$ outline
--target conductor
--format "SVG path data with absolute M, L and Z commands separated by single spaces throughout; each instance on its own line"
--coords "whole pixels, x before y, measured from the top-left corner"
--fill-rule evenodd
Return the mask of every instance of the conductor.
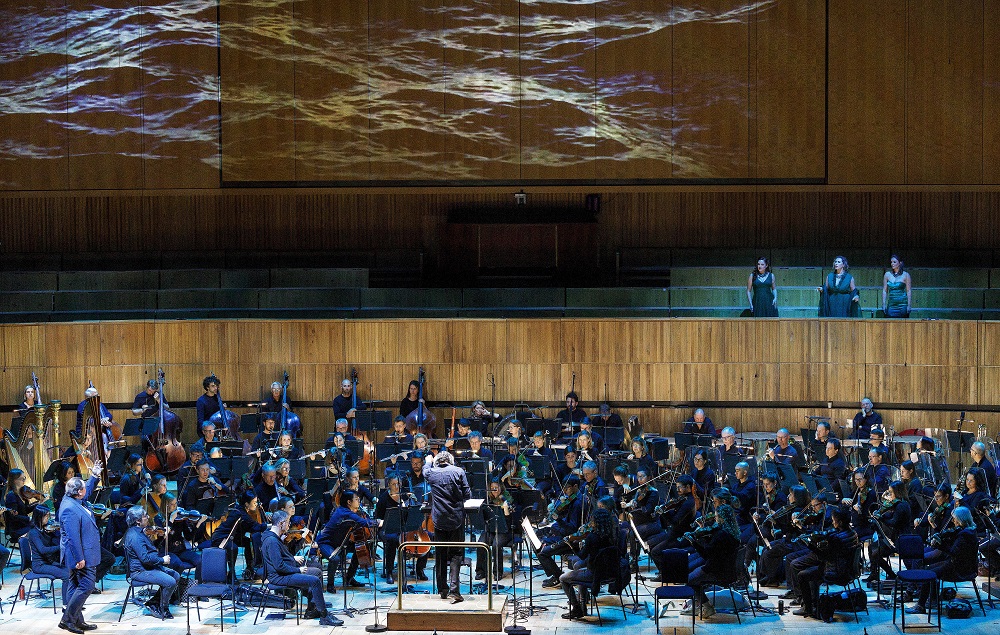
M 97 567 L 102 557 L 100 543 L 101 537 L 92 511 L 84 506 L 84 502 L 97 481 L 96 475 L 100 473 L 102 466 L 97 462 L 86 485 L 79 477 L 71 478 L 66 485 L 66 494 L 60 507 L 58 518 L 61 526 L 61 565 L 70 571 L 67 603 L 59 627 L 72 633 L 79 634 L 98 627 L 84 622 L 82 613 L 83 605 L 95 587 Z
M 465 542 L 464 530 L 465 520 L 464 502 L 473 497 L 465 472 L 462 468 L 455 466 L 453 457 L 448 451 L 441 451 L 434 457 L 428 456 L 424 473 L 426 481 L 430 486 L 431 516 L 435 526 L 434 541 L 443 542 Z M 459 579 L 460 567 L 464 554 L 464 548 L 440 546 L 436 548 L 437 572 L 437 586 L 443 599 L 451 599 L 453 604 L 461 602 L 465 599 L 459 592 Z M 445 582 L 450 564 L 450 574 L 447 578 L 447 592 Z

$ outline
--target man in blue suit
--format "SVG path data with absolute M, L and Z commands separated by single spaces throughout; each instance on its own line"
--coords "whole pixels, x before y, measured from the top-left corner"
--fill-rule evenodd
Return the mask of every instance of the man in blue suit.
M 78 635 L 87 630 L 97 629 L 96 625 L 86 623 L 83 619 L 82 608 L 95 586 L 97 570 L 102 558 L 101 537 L 93 512 L 83 505 L 95 485 L 102 466 L 96 461 L 91 477 L 86 484 L 77 476 L 66 483 L 66 494 L 60 506 L 58 517 L 61 528 L 61 564 L 70 571 L 69 586 L 64 614 L 58 626 L 62 629 Z

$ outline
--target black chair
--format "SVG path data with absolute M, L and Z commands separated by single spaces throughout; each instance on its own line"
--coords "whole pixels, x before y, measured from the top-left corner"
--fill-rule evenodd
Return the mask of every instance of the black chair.
M 656 629 L 659 633 L 659 623 L 660 615 L 659 604 L 661 600 L 667 601 L 678 600 L 689 600 L 694 604 L 695 590 L 687 584 L 689 573 L 689 561 L 687 552 L 679 549 L 670 549 L 663 552 L 664 566 L 660 573 L 661 581 L 667 585 L 657 587 L 654 592 L 654 608 Z M 694 632 L 696 611 L 692 610 L 692 635 Z
M 901 560 L 907 562 L 907 568 L 899 571 L 893 588 L 892 607 L 892 618 L 895 625 L 897 604 L 901 607 L 902 622 L 901 627 L 903 632 L 906 632 L 906 612 L 903 603 L 902 594 L 905 587 L 910 585 L 917 586 L 932 585 L 937 587 L 938 579 L 936 572 L 924 568 L 924 542 L 922 537 L 917 535 L 901 535 L 896 546 Z M 938 618 L 937 628 L 940 632 L 941 626 L 940 597 L 938 597 L 936 604 L 936 610 Z M 929 609 L 928 614 L 928 624 L 932 623 Z
M 188 631 L 190 633 L 190 608 L 191 596 L 196 599 L 195 604 L 199 622 L 201 621 L 199 601 L 203 598 L 218 598 L 220 602 L 220 627 L 224 632 L 224 603 L 225 595 L 229 593 L 233 608 L 234 624 L 237 623 L 235 596 L 232 585 L 229 583 L 225 548 L 205 548 L 202 555 L 201 581 L 188 587 L 185 594 L 186 600 Z
M 620 552 L 617 546 L 602 548 L 592 559 L 588 567 L 592 573 L 593 579 L 589 586 L 591 604 L 596 610 L 600 625 L 603 626 L 603 620 L 600 614 L 599 607 L 597 600 L 602 585 L 615 585 L 623 613 L 623 618 L 627 619 L 622 593 L 626 585 L 623 574 L 627 574 L 627 568 L 622 568 Z
M 57 614 L 56 599 L 54 588 L 54 582 L 56 578 L 50 575 L 34 573 L 31 569 L 31 559 L 30 542 L 28 536 L 22 536 L 18 541 L 18 547 L 22 556 L 22 561 L 21 568 L 22 578 L 18 586 L 19 591 L 22 587 L 25 580 L 29 580 L 29 585 L 24 594 L 24 601 L 27 605 L 27 600 L 31 593 L 31 589 L 33 584 L 38 580 L 38 591 L 41 595 L 41 580 L 48 580 L 50 583 L 50 592 L 52 596 L 53 604 L 53 612 Z M 13 602 L 11 606 L 11 614 L 12 614 L 20 593 L 15 593 Z
M 828 594 L 830 586 L 841 586 L 848 594 L 853 586 L 859 591 L 863 591 L 860 580 L 862 573 L 863 552 L 864 548 L 863 544 L 859 544 L 850 560 L 851 566 L 845 574 L 840 578 L 834 577 L 824 578 L 820 586 L 821 594 L 824 586 Z M 858 614 L 856 610 L 854 611 L 856 622 L 860 622 Z M 866 614 L 869 614 L 868 609 L 866 604 L 865 609 Z
M 736 600 L 735 588 L 741 583 L 749 579 L 749 575 L 744 564 L 747 549 L 746 545 L 742 545 L 737 551 L 734 557 L 729 570 L 724 573 L 726 574 L 715 579 L 710 579 L 705 582 L 705 587 L 714 586 L 723 588 L 729 591 L 733 607 L 733 612 L 737 617 L 739 625 L 742 623 L 740 615 L 739 605 Z M 752 602 L 748 602 L 754 617 L 756 617 L 756 610 Z M 715 608 L 715 602 L 716 594 L 713 594 L 713 608 Z

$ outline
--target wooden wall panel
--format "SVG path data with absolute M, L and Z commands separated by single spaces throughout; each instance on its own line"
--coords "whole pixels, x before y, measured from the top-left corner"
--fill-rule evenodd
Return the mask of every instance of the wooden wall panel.
M 660 18 L 665 12 L 664 3 L 657 0 L 632 0 L 627 3 L 597 3 L 597 41 L 602 43 L 596 54 L 596 158 L 596 173 L 603 179 L 638 179 L 671 178 L 673 157 L 672 76 L 672 29 Z M 645 31 L 634 34 L 636 23 Z
M 828 140 L 829 182 L 838 184 L 855 183 L 873 183 L 890 184 L 906 182 L 906 102 L 905 81 L 907 29 L 906 16 L 907 0 L 892 0 L 876 3 L 859 0 L 842 0 L 829 3 L 829 69 L 828 92 L 829 123 Z
M 290 337 L 291 349 L 289 362 L 297 364 L 341 364 L 348 365 L 352 361 L 345 358 L 344 340 L 345 336 L 345 323 L 340 321 L 303 321 L 290 323 L 292 330 Z
M 801 321 L 781 321 L 777 329 L 780 334 L 779 359 L 782 363 L 808 363 L 859 364 L 865 362 L 864 331 L 860 327 L 861 323 L 851 320 L 805 320 Z
M 507 325 L 507 363 L 539 363 L 559 359 L 562 351 L 562 328 L 559 320 L 508 320 Z
M 747 43 L 749 36 L 749 15 L 740 9 L 746 4 L 735 0 L 711 0 L 701 3 L 702 11 L 695 13 L 690 20 L 673 25 L 673 107 L 675 115 L 674 178 L 748 178 L 749 174 L 749 113 L 748 94 L 749 56 Z M 713 19 L 724 14 L 729 14 L 726 19 Z
M 751 134 L 749 138 L 750 148 L 751 176 L 759 178 L 824 178 L 826 174 L 826 35 L 827 21 L 825 0 L 782 0 L 774 4 L 757 9 L 753 15 L 751 50 L 754 57 L 750 72 Z
M 957 0 L 943 4 L 932 0 L 909 0 L 907 21 L 906 111 L 906 179 L 908 183 L 981 183 L 983 179 L 983 3 L 979 0 Z
M 976 368 L 928 366 L 871 365 L 866 372 L 866 380 L 867 392 L 874 401 L 899 402 L 905 397 L 911 399 L 910 403 L 925 403 L 929 404 L 942 403 L 972 404 L 977 403 L 976 390 L 978 386 Z
M 369 104 L 367 63 L 368 43 L 368 3 L 354 0 L 295 0 L 293 10 L 296 28 L 294 76 L 295 110 L 295 178 L 299 181 L 366 181 L 370 177 L 367 111 Z
M 55 25 L 65 25 L 66 0 L 28 0 L 18 3 L 16 13 L 10 15 L 7 33 L 13 37 L 5 42 L 4 81 L 10 92 L 6 96 L 9 104 L 0 115 L 0 137 L 9 151 L 0 180 L 0 190 L 58 190 L 68 188 L 67 119 L 68 104 L 67 87 L 66 32 Z
M 985 184 L 1000 184 L 1000 119 L 993 115 L 1000 109 L 1000 4 L 992 2 L 984 2 L 983 99 L 983 180 Z
M 142 188 L 214 188 L 219 186 L 219 154 L 218 133 L 219 93 L 218 35 L 215 29 L 178 29 L 178 19 L 162 7 L 144 7 L 139 19 L 142 30 L 143 47 L 141 51 L 143 179 Z M 184 18 L 191 24 L 211 25 L 216 22 L 217 10 L 215 2 L 187 5 Z
M 597 177 L 594 156 L 595 99 L 596 31 L 595 5 L 584 3 L 522 3 L 519 12 L 521 93 L 520 98 L 520 179 L 593 179 Z M 563 34 L 551 28 L 552 23 L 573 26 Z
M 778 399 L 790 401 L 845 402 L 859 401 L 865 390 L 865 366 L 859 363 L 782 363 L 779 367 L 780 392 Z
M 295 177 L 294 130 L 294 67 L 292 42 L 285 37 L 289 25 L 293 24 L 292 3 L 259 4 L 234 0 L 220 0 L 219 10 L 220 14 L 221 138 L 221 166 L 222 180 L 228 182 L 255 181 L 262 182 L 293 181 Z
M 932 325 L 926 322 L 904 322 L 900 321 L 881 325 L 867 324 L 865 360 L 869 363 L 884 365 L 920 365 L 951 366 L 965 368 L 975 367 L 979 363 L 978 340 L 980 333 L 980 325 L 974 322 L 948 322 Z

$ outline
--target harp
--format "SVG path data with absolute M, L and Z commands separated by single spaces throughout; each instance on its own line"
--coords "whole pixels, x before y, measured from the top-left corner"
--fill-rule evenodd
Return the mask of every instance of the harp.
M 107 463 L 107 456 L 105 444 L 108 440 L 102 422 L 102 405 L 99 395 L 87 398 L 83 414 L 83 430 L 87 430 L 88 426 L 93 432 L 93 444 L 96 451 L 91 457 L 101 460 L 102 468 L 100 475 L 100 486 L 106 488 L 110 487 Z
M 41 482 L 47 467 L 51 462 L 53 452 L 58 453 L 58 448 L 55 441 L 58 437 L 58 420 L 61 404 L 56 400 L 48 405 L 37 404 L 25 415 L 17 437 L 13 437 L 9 431 L 4 434 L 2 449 L 9 467 L 20 469 L 25 473 L 27 486 L 38 491 L 44 491 L 35 485 Z

